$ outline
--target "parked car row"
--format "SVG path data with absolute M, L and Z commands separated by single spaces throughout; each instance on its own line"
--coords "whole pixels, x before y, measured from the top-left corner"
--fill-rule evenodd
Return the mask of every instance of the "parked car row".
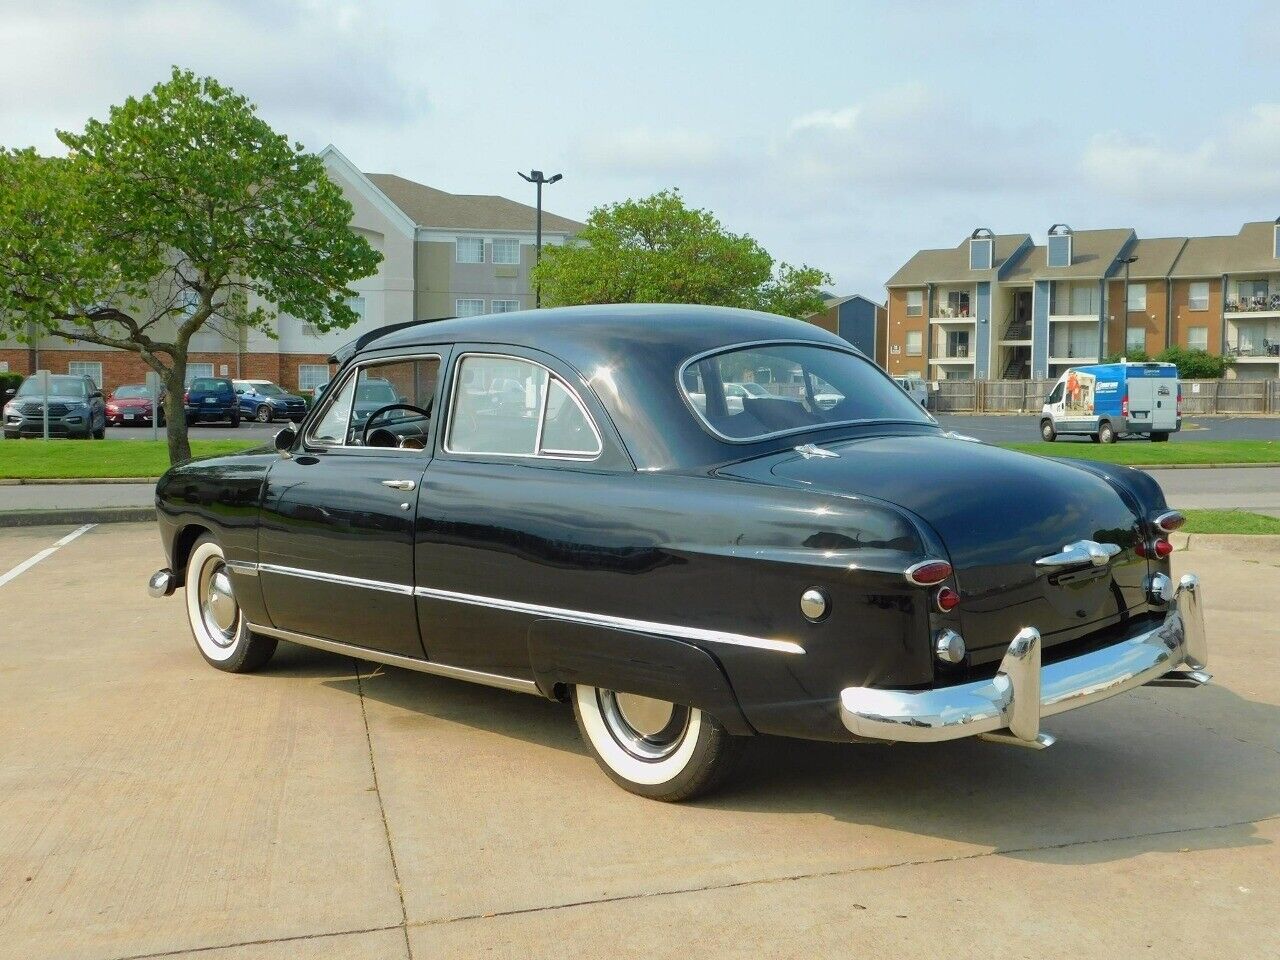
M 6 391 L 3 412 L 4 436 L 9 439 L 45 436 L 45 411 L 48 407 L 48 436 L 63 438 L 104 438 L 106 426 L 152 426 L 153 400 L 149 386 L 139 383 L 119 385 L 107 399 L 90 377 L 77 375 L 50 375 L 47 395 L 42 394 L 38 378 L 27 378 L 17 390 Z M 244 417 L 264 424 L 283 419 L 300 423 L 307 411 L 306 400 L 267 380 L 234 380 L 210 377 L 193 379 L 184 396 L 184 409 L 188 424 L 225 421 L 235 428 Z M 155 401 L 157 426 L 166 426 L 164 391 Z M 373 400 L 384 397 L 380 392 Z

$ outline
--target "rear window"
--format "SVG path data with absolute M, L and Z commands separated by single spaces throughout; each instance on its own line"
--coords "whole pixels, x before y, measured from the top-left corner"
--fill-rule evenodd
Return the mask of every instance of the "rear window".
M 195 391 L 223 392 L 229 389 L 229 383 L 223 380 L 204 378 L 197 378 L 192 381 L 189 389 Z
M 867 359 L 835 349 L 802 344 L 767 344 L 727 350 L 712 356 L 691 360 L 682 368 L 680 382 L 684 394 L 706 427 L 726 440 L 747 441 L 845 423 L 882 422 L 933 423 L 932 419 Z

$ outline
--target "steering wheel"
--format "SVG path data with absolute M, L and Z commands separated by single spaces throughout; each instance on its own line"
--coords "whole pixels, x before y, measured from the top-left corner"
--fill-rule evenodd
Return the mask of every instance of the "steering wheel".
M 431 400 L 425 409 L 406 403 L 397 403 L 385 405 L 375 410 L 366 418 L 361 437 L 361 445 L 370 446 L 369 441 L 372 433 L 381 428 L 373 428 L 374 421 L 383 414 L 395 410 L 407 410 L 419 414 L 425 419 L 430 419 L 430 411 L 433 401 Z M 397 436 L 389 430 L 382 431 L 391 436 Z M 397 438 L 397 442 L 401 442 L 403 438 Z

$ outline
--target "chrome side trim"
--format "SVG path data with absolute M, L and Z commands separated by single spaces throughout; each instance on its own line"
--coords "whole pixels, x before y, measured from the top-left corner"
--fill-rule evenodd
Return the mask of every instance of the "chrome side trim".
M 257 566 L 259 571 L 342 585 L 382 591 L 404 595 L 412 595 L 414 591 L 412 586 L 329 573 L 260 562 Z
M 804 647 L 792 641 L 763 638 L 717 630 L 656 622 L 541 605 L 518 601 L 426 587 L 417 587 L 271 564 L 264 563 L 256 565 L 259 571 L 343 585 L 511 611 L 573 622 L 633 631 L 650 635 L 733 645 L 793 654 L 805 654 Z
M 791 641 L 762 638 L 716 630 L 655 622 L 548 606 L 418 586 L 415 591 L 417 596 L 524 613 L 591 625 L 622 629 L 652 635 L 727 644 L 794 654 L 804 654 L 804 648 Z
M 233 572 L 248 576 L 258 576 L 259 564 L 249 561 L 236 561 L 226 560 L 223 564 Z
M 342 643 L 282 629 L 252 624 L 248 628 L 253 632 L 335 653 L 430 674 L 467 681 L 517 692 L 541 695 L 536 685 L 533 681 L 458 667 Z

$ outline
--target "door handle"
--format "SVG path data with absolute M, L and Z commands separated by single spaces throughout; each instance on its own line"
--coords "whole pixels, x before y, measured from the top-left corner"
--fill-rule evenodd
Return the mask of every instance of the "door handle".
M 382 485 L 393 489 L 405 491 L 411 491 L 415 489 L 416 485 L 415 481 L 411 480 L 381 480 Z

